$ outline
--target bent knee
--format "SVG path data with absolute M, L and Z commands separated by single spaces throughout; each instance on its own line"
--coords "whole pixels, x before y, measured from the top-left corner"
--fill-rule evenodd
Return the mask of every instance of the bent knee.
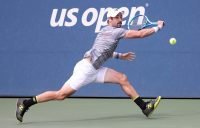
M 119 79 L 119 83 L 123 85 L 124 84 L 128 82 L 128 78 L 125 74 L 121 74 L 120 78 Z
M 56 100 L 64 100 L 67 96 L 64 92 L 59 90 L 59 91 L 56 92 Z

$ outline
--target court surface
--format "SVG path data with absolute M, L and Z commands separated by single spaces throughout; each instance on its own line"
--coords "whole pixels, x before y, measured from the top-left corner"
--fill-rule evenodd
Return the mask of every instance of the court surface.
M 15 109 L 16 99 L 12 98 L 0 98 L 0 127 L 3 128 L 160 128 L 196 128 L 200 127 L 200 100 L 194 99 L 196 100 L 189 99 L 185 100 L 181 99 L 162 99 L 161 103 L 155 111 L 150 119 L 148 119 L 142 114 L 140 109 L 129 99 L 84 99 L 70 98 L 61 102 L 59 101 L 54 101 L 41 104 L 31 107 L 24 117 L 24 123 L 18 124 L 15 117 Z

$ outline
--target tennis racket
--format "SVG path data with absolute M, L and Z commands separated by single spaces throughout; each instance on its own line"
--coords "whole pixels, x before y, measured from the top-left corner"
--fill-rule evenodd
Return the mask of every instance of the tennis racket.
M 143 15 L 137 15 L 131 19 L 128 24 L 128 29 L 139 30 L 146 28 L 153 27 L 158 25 L 157 22 L 151 22 L 148 18 L 147 16 Z

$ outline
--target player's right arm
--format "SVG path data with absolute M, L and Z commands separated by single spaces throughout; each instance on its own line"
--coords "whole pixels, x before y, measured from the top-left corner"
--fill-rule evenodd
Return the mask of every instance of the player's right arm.
M 125 35 L 124 38 L 143 38 L 151 35 L 156 31 L 152 28 L 147 28 L 149 29 L 143 29 L 138 31 L 136 30 L 128 30 Z
M 143 38 L 151 35 L 159 30 L 163 27 L 164 23 L 163 21 L 158 21 L 158 26 L 156 27 L 143 29 L 138 31 L 136 30 L 128 30 L 125 35 L 124 38 Z

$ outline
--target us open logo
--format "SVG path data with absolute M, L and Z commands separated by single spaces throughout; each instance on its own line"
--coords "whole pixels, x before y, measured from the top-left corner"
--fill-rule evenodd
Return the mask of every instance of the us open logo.
M 84 10 L 82 14 L 79 14 L 80 10 L 79 8 L 73 8 L 69 9 L 65 8 L 61 9 L 53 9 L 50 21 L 50 26 L 55 28 L 56 27 L 71 27 L 75 26 L 78 22 L 81 22 L 82 25 L 86 27 L 96 24 L 95 31 L 95 33 L 99 32 L 102 26 L 108 25 L 107 24 L 106 14 L 110 8 L 111 7 L 105 8 L 100 8 L 99 11 L 95 8 L 92 7 L 85 10 Z M 128 24 L 129 21 L 137 14 L 145 15 L 145 8 L 142 6 L 138 6 L 140 7 L 133 7 L 129 8 L 127 7 L 123 7 L 119 8 L 119 10 L 124 12 L 123 16 L 123 20 L 122 25 Z M 77 17 L 80 16 L 82 17 Z

